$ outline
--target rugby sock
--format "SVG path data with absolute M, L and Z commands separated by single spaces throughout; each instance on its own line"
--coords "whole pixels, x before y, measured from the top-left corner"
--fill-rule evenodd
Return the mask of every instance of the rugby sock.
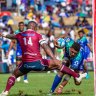
M 65 73 L 70 75 L 74 77 L 79 77 L 79 74 L 73 71 L 64 65 L 63 64 L 60 70 L 62 73 Z
M 24 75 L 24 80 L 27 80 L 27 74 Z
M 7 81 L 7 83 L 5 91 L 9 91 L 11 87 L 15 84 L 16 77 L 14 76 L 10 76 Z
M 51 92 L 53 93 L 60 82 L 61 82 L 62 78 L 63 77 L 61 77 L 57 75 L 56 75 L 54 79 L 54 81 L 51 88 Z
M 88 72 L 87 70 L 86 80 L 87 79 L 91 78 L 90 77 L 89 73 Z

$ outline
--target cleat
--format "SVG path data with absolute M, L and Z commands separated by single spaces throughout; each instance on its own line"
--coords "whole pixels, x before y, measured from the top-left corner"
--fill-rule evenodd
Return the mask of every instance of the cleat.
M 47 71 L 47 74 L 50 74 L 51 72 L 52 71 Z
M 3 92 L 5 91 L 3 91 L 0 95 L 1 96 L 8 96 L 8 91 Z
M 46 95 L 48 96 L 52 96 L 53 94 L 53 92 L 51 91 Z
M 88 73 L 87 74 L 86 79 L 89 79 L 90 77 Z
M 54 70 L 54 73 L 57 74 L 57 72 L 58 71 Z
M 46 95 L 48 96 L 52 96 L 53 93 L 51 92 Z
M 16 79 L 18 83 L 19 81 L 20 83 L 21 78 L 19 77 Z
M 24 83 L 29 83 L 28 80 L 24 80 Z
M 52 93 L 48 93 L 47 96 L 52 96 Z
M 77 82 L 81 82 L 83 78 L 85 78 L 87 75 L 87 73 L 82 73 L 84 74 L 80 73 L 79 75 L 81 75 L 79 77 L 75 78 Z

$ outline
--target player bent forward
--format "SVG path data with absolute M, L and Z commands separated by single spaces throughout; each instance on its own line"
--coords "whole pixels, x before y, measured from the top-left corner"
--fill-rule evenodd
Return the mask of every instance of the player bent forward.
M 84 50 L 81 46 L 80 48 L 80 44 L 79 44 L 70 38 L 71 37 L 66 36 L 66 33 L 63 37 L 63 41 L 64 45 L 62 48 L 64 47 L 65 48 L 64 53 L 64 61 L 66 62 L 66 66 L 69 66 L 70 68 L 71 69 L 75 71 L 75 72 L 82 73 L 82 76 L 86 77 L 87 74 L 85 69 L 84 68 L 84 62 L 83 64 L 84 60 Z M 67 84 L 71 77 L 69 74 L 66 74 L 65 78 L 64 76 L 64 79 L 60 85 L 59 84 L 63 78 L 63 75 L 65 75 L 61 72 L 57 72 L 59 73 L 55 76 L 54 81 L 51 88 L 51 92 L 53 93 L 54 91 L 59 94 L 62 93 L 63 87 Z M 78 82 L 74 79 L 76 85 L 80 85 L 81 83 L 82 82 Z M 57 47 L 61 47 L 58 45 L 58 41 L 56 41 L 55 46 Z M 55 90 L 58 85 L 59 85 L 59 88 L 56 90 Z

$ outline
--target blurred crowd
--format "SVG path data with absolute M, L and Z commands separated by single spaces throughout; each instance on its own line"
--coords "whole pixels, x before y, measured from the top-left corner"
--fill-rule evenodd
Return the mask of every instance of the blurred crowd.
M 58 59 L 62 59 L 63 55 L 61 50 L 59 50 L 55 49 L 53 41 L 54 41 L 54 38 L 61 34 L 65 34 L 67 31 L 71 38 L 75 40 L 79 37 L 77 33 L 78 33 L 77 31 L 82 29 L 85 33 L 85 35 L 86 35 L 90 45 L 92 46 L 92 24 L 90 24 L 88 20 L 91 19 L 92 21 L 92 0 L 3 0 L 6 2 L 2 2 L 0 8 L 1 6 L 0 19 L 0 32 L 3 32 L 3 34 L 7 34 L 14 33 L 15 30 L 13 30 L 12 25 L 18 25 L 18 22 L 14 19 L 13 18 L 14 16 L 23 17 L 25 26 L 26 27 L 29 21 L 35 19 L 38 23 L 38 31 L 44 31 L 42 35 L 47 39 L 49 45 L 52 50 L 56 55 Z M 4 38 L 0 38 L 0 61 L 2 61 L 6 62 L 6 58 L 8 58 L 6 55 L 9 47 L 10 45 L 10 40 Z M 64 21 L 64 18 L 69 18 L 72 17 L 76 17 L 74 23 L 69 21 Z M 43 51 L 43 58 L 48 58 L 44 52 Z M 14 54 L 16 52 L 14 51 L 10 54 Z M 88 57 L 92 58 L 92 54 Z M 64 23 L 66 22 L 69 22 L 69 24 Z M 58 33 L 57 31 L 58 29 Z M 14 49 L 15 51 L 15 48 Z

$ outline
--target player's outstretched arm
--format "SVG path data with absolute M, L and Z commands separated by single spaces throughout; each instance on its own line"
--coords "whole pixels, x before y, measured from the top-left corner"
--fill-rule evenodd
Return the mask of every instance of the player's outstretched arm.
M 7 37 L 5 38 L 12 39 L 16 39 L 15 35 L 13 34 L 9 34 L 5 36 Z
M 56 59 L 53 53 L 49 47 L 46 43 L 44 43 L 41 45 L 42 47 L 45 51 L 52 59 Z
M 5 34 L 0 33 L 0 36 L 3 37 L 10 39 L 16 39 L 15 35 L 13 34 L 3 35 Z

